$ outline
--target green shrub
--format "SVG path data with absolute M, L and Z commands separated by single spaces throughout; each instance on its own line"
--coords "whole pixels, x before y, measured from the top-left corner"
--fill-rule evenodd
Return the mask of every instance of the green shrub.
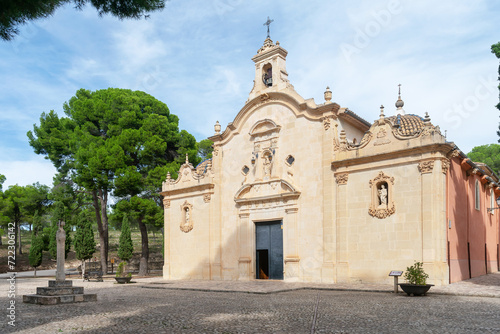
M 404 277 L 406 279 L 407 283 L 415 285 L 426 285 L 426 280 L 429 276 L 430 275 L 426 274 L 423 268 L 423 263 L 421 262 L 415 262 L 414 266 L 407 267 Z

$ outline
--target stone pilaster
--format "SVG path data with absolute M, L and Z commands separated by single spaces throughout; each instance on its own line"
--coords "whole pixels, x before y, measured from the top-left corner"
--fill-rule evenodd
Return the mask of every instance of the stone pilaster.
M 336 231 L 336 259 L 335 263 L 336 267 L 336 275 L 335 282 L 349 282 L 348 249 L 348 241 L 347 237 L 348 225 L 347 198 L 347 187 L 348 173 L 336 174 L 337 183 L 336 200 L 336 223 L 335 227 Z
M 251 270 L 252 248 L 250 225 L 249 217 L 249 213 L 239 213 L 239 242 L 240 256 L 238 262 L 239 280 L 249 280 L 251 277 Z
M 289 208 L 285 210 L 286 215 L 284 221 L 284 229 L 285 235 L 284 242 L 286 243 L 284 249 L 286 251 L 284 260 L 285 266 L 285 281 L 299 281 L 299 264 L 300 260 L 298 246 L 298 235 L 297 216 L 298 208 Z
M 448 282 L 436 281 L 432 277 L 446 277 L 446 272 L 448 269 L 446 261 L 446 212 L 442 209 L 446 207 L 445 191 L 446 189 L 446 176 L 442 173 L 443 169 L 440 160 L 428 160 L 419 163 L 419 169 L 421 173 L 422 183 L 421 182 L 422 220 L 421 236 L 422 244 L 422 261 L 424 264 L 424 268 L 429 275 L 429 283 L 438 284 L 445 284 Z

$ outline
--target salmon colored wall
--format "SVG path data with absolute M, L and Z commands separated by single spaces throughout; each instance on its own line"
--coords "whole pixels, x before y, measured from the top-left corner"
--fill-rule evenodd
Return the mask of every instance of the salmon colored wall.
M 452 158 L 447 180 L 447 208 L 448 234 L 450 278 L 451 283 L 493 272 L 498 271 L 498 259 L 497 250 L 500 237 L 499 224 L 500 213 L 496 209 L 492 214 L 487 212 L 487 208 L 490 208 L 491 190 L 486 181 L 480 173 L 475 174 L 470 173 L 472 169 L 468 164 L 462 163 L 460 158 Z M 475 209 L 475 189 L 476 181 L 478 181 L 480 192 L 480 210 Z M 449 224 L 451 220 L 451 229 Z

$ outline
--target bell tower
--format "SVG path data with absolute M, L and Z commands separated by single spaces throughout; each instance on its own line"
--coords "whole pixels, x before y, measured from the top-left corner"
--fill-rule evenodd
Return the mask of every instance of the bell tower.
M 288 79 L 288 74 L 286 71 L 286 57 L 288 52 L 283 48 L 280 45 L 278 41 L 274 44 L 269 35 L 269 24 L 273 21 L 268 19 L 268 20 L 264 25 L 268 25 L 268 34 L 262 47 L 258 50 L 256 55 L 252 59 L 255 64 L 255 74 L 254 87 L 250 93 L 249 100 L 250 100 L 259 95 L 270 92 L 281 91 L 291 86 Z

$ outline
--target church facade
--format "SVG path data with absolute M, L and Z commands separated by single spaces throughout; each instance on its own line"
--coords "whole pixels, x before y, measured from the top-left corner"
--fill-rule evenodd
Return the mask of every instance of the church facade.
M 304 100 L 294 89 L 287 77 L 286 64 L 287 51 L 268 37 L 253 59 L 255 66 L 254 86 L 244 106 L 223 132 L 217 121 L 215 128 L 213 157 L 195 168 L 186 160 L 174 181 L 168 174 L 162 188 L 165 219 L 165 260 L 163 274 L 165 279 L 247 280 L 260 279 L 278 279 L 307 282 L 393 282 L 388 275 L 391 270 L 403 270 L 417 261 L 423 262 L 431 284 L 441 285 L 498 270 L 500 230 L 498 210 L 489 211 L 500 192 L 498 177 L 487 166 L 473 163 L 452 142 L 448 142 L 429 118 L 405 113 L 400 95 L 390 117 L 381 106 L 379 118 L 371 124 L 350 110 L 332 101 L 332 92 L 327 87 L 324 104 L 316 104 L 312 99 Z

